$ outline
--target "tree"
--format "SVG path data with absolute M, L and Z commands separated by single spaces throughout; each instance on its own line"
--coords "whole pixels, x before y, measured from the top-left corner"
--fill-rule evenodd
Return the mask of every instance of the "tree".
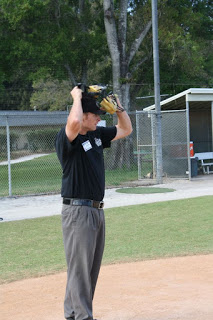
M 140 8 L 144 9 L 142 5 L 146 6 L 145 2 L 137 6 L 137 15 L 135 9 L 129 7 L 129 0 L 121 0 L 117 2 L 110 0 L 103 0 L 104 10 L 104 19 L 108 45 L 112 62 L 113 91 L 117 93 L 128 111 L 130 108 L 130 83 L 132 80 L 132 73 L 142 64 L 147 60 L 147 55 L 142 50 L 140 59 L 137 63 L 133 63 L 134 58 L 138 52 L 142 43 L 151 27 L 151 20 L 149 14 L 149 18 L 142 16 L 141 21 L 142 22 L 139 28 L 135 29 L 138 18 L 141 12 Z M 132 33 L 136 38 L 126 37 Z
M 50 76 L 61 87 L 60 81 L 69 80 L 73 86 L 76 82 L 113 84 L 113 90 L 118 93 L 127 110 L 134 110 L 134 97 L 138 95 L 146 95 L 153 94 L 153 76 L 151 18 L 151 5 L 150 0 L 106 0 L 102 1 L 74 0 L 0 0 L 0 108 L 28 109 L 30 100 L 33 90 L 33 84 L 37 83 Z M 163 87 L 163 93 L 177 93 L 186 88 L 186 84 L 191 83 L 208 86 L 212 85 L 213 72 L 212 23 L 212 3 L 208 0 L 181 0 L 177 1 L 163 0 L 158 2 L 159 6 L 159 38 L 161 87 Z M 106 27 L 106 35 L 104 29 L 104 23 Z M 176 84 L 175 91 L 172 85 Z
M 87 82 L 88 73 L 88 69 L 93 68 L 96 61 L 101 60 L 99 57 L 106 50 L 103 19 L 99 18 L 102 11 L 99 1 L 94 2 L 83 0 L 76 1 L 66 0 L 22 0 L 21 2 L 16 0 L 0 0 L 0 9 L 1 15 L 0 22 L 3 30 L 1 36 L 3 42 L 1 46 L 3 53 L 1 64 L 3 70 L 0 77 L 3 81 L 3 89 L 10 86 L 17 96 L 17 84 L 23 83 L 22 87 L 24 91 L 24 82 L 28 85 L 29 96 L 22 106 L 26 108 L 32 91 L 29 91 L 29 86 L 31 86 L 33 81 L 37 81 L 49 75 L 54 78 L 60 80 L 70 80 L 73 86 L 78 82 Z M 13 102 L 8 98 L 8 107 L 13 106 Z M 20 99 L 17 99 L 16 104 L 22 107 Z M 5 100 L 5 93 L 2 100 Z
M 51 77 L 46 77 L 48 78 L 38 80 L 33 82 L 33 92 L 30 101 L 31 109 L 42 111 L 46 110 L 49 111 L 56 111 L 60 110 L 63 111 L 68 110 L 71 105 L 71 100 L 70 91 L 71 85 L 70 81 L 66 81 L 64 80 L 60 81 L 56 79 L 52 79 Z
M 143 50 L 140 50 L 142 42 L 143 42 L 151 27 L 151 22 L 150 15 L 144 16 L 143 14 L 139 28 L 137 23 L 140 16 L 141 12 L 147 10 L 146 1 L 139 2 L 137 3 L 133 1 L 129 4 L 128 0 L 113 1 L 111 0 L 103 0 L 104 14 L 104 20 L 109 50 L 112 62 L 113 91 L 117 93 L 122 103 L 128 112 L 130 109 L 130 84 L 132 80 L 132 73 L 142 64 L 146 61 L 147 56 Z M 125 165 L 130 168 L 130 155 L 133 151 L 132 137 L 131 136 L 123 141 L 118 141 L 114 155 L 114 164 L 121 167 Z M 138 52 L 139 59 L 134 59 Z
M 178 92 L 189 88 L 189 83 L 197 83 L 200 87 L 202 82 L 204 86 L 208 86 L 212 84 L 212 30 L 212 7 L 210 1 L 206 0 L 184 0 L 178 1 L 164 0 L 159 2 L 159 38 L 160 60 L 160 77 L 164 92 L 174 94 L 173 87 L 174 82 L 178 87 Z M 140 91 L 141 95 L 154 94 L 153 75 L 152 46 L 151 31 L 151 4 L 150 0 L 138 1 L 119 0 L 121 1 L 103 0 L 104 12 L 104 19 L 108 45 L 112 63 L 113 90 L 117 93 L 126 109 L 130 111 L 130 93 L 136 96 Z M 118 148 L 117 156 L 120 160 L 120 163 L 124 162 L 125 154 L 128 158 L 128 151 L 129 147 L 125 146 L 122 151 Z M 142 86 L 142 84 L 150 84 L 148 90 Z M 134 83 L 141 83 L 142 87 L 136 86 L 133 87 Z M 117 158 L 115 162 L 119 162 Z
M 160 9 L 159 30 L 159 41 L 161 53 L 160 56 L 162 79 L 166 78 L 173 82 L 185 84 L 190 83 L 198 83 L 199 86 L 208 86 L 211 84 L 212 74 L 212 67 L 209 69 L 209 63 L 212 59 L 212 8 L 210 1 L 188 0 L 177 1 L 165 1 Z
M 191 87 L 212 87 L 213 71 L 213 54 L 212 29 L 213 25 L 212 14 L 212 2 L 207 0 L 187 0 L 175 1 L 166 0 L 158 2 L 159 24 L 159 49 L 160 67 L 161 93 L 174 94 L 178 93 Z M 135 87 L 133 95 L 136 96 L 154 95 L 152 84 L 153 80 L 152 59 L 147 59 L 145 64 L 138 67 L 138 72 L 134 74 L 134 78 L 135 82 L 142 85 Z M 149 33 L 145 40 L 147 47 L 150 48 L 150 44 L 146 41 L 151 39 Z M 153 105 L 154 101 L 149 100 L 148 103 Z M 135 91 L 140 87 L 140 91 Z

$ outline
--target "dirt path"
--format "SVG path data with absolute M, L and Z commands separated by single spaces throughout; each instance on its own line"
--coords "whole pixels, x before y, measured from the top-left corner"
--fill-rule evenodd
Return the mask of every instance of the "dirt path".
M 94 316 L 102 320 L 189 320 L 213 320 L 213 255 L 205 255 L 203 256 L 182 257 L 106 266 L 102 266 L 94 302 Z M 39 278 L 29 279 L 8 284 L 5 284 L 0 287 L 1 291 L 1 320 L 63 320 L 63 299 L 66 280 L 66 273 L 61 273 L 55 275 Z

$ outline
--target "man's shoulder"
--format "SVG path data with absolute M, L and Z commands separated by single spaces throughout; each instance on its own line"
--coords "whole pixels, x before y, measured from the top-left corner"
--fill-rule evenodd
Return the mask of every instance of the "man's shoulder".
M 65 135 L 65 127 L 63 127 L 57 132 L 56 137 L 56 139 L 60 139 L 61 138 Z
M 110 147 L 110 143 L 114 138 L 116 136 L 116 132 L 117 132 L 116 126 L 113 126 L 109 127 L 97 127 L 96 133 L 93 133 L 97 136 L 96 137 L 101 139 L 104 148 L 109 147 Z
M 112 132 L 116 131 L 116 127 L 114 126 L 102 127 L 104 126 L 97 126 L 96 130 L 92 132 L 95 132 L 93 133 L 104 134 L 108 134 Z

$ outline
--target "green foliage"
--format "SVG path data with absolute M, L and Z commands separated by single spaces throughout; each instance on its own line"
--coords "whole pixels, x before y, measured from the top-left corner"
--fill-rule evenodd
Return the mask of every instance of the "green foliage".
M 0 153 L 4 153 L 4 155 L 7 151 L 7 135 L 5 131 L 5 133 L 1 133 L 0 131 Z M 19 137 L 18 134 L 16 134 L 12 132 L 10 132 L 10 150 L 12 151 L 16 149 L 16 142 Z
M 28 110 L 34 98 L 42 109 L 61 110 L 66 104 L 67 96 L 62 99 L 61 82 L 69 80 L 72 85 L 77 82 L 98 83 L 112 83 L 111 66 L 104 27 L 102 1 L 34 0 L 0 0 L 0 51 L 0 109 L 17 109 Z M 159 20 L 160 73 L 162 93 L 169 93 L 173 94 L 189 88 L 189 86 L 208 87 L 213 85 L 212 9 L 212 3 L 207 0 L 186 0 L 176 1 L 164 0 L 158 2 Z M 131 71 L 128 78 L 122 74 L 123 82 L 136 83 L 144 86 L 131 87 L 131 97 L 153 94 L 153 86 L 152 34 L 148 33 L 131 64 Z M 151 0 L 129 1 L 128 15 L 127 52 L 130 48 L 132 43 L 138 36 L 141 28 L 151 17 Z M 47 84 L 45 91 L 40 85 L 48 78 L 59 93 L 59 97 L 50 98 L 52 91 L 51 85 Z M 119 19 L 120 1 L 114 1 L 116 21 Z M 42 99 L 48 99 L 42 103 Z M 61 104 L 55 102 L 61 100 Z M 37 87 L 37 91 L 32 89 Z
M 46 110 L 50 111 L 61 110 L 63 111 L 67 109 L 67 108 L 71 103 L 71 97 L 70 95 L 71 85 L 70 81 L 64 81 L 66 80 L 61 81 L 49 78 L 50 79 L 45 80 L 41 79 L 37 81 L 34 81 L 33 86 L 34 90 L 30 100 L 31 108 L 35 108 L 35 106 L 37 110 Z
M 184 1 L 178 2 L 165 1 L 165 4 L 161 8 L 161 14 L 159 20 L 159 31 L 160 49 L 164 54 L 160 55 L 161 71 L 161 81 L 164 82 L 164 79 L 169 79 L 170 81 L 182 83 L 198 83 L 198 86 L 205 85 L 210 85 L 212 76 L 212 74 L 210 70 L 206 68 L 207 57 L 212 56 L 212 49 L 211 37 L 209 32 L 209 28 L 212 28 L 212 22 L 208 11 L 210 8 L 210 4 L 204 8 L 204 1 Z M 201 5 L 205 10 L 197 10 Z
M 78 1 L 69 1 L 65 0 L 58 2 L 47 0 L 45 1 L 41 0 L 33 1 L 29 0 L 19 1 L 10 1 L 0 0 L 2 15 L 0 19 L 0 24 L 2 28 L 0 32 L 2 41 L 0 47 L 3 52 L 0 63 L 4 80 L 3 85 L 8 86 L 12 88 L 11 92 L 16 92 L 16 102 L 7 94 L 7 108 L 12 109 L 22 108 L 29 109 L 29 96 L 25 95 L 25 99 L 22 103 L 21 99 L 24 90 L 30 90 L 24 85 L 27 83 L 31 86 L 33 81 L 42 81 L 42 78 L 50 75 L 54 78 L 67 81 L 71 73 L 73 76 L 72 81 L 81 81 L 83 79 L 87 80 L 87 72 L 89 65 L 93 68 L 93 65 L 100 55 L 106 48 L 103 22 L 101 23 L 100 15 L 101 13 L 99 3 L 85 2 L 85 6 L 80 10 Z M 5 104 L 6 96 L 2 94 L 0 97 L 0 107 L 5 109 Z
M 210 1 L 204 1 L 200 0 L 196 1 L 191 0 L 173 1 L 165 0 L 158 2 L 159 24 L 158 22 L 160 70 L 161 93 L 174 94 L 178 93 L 191 87 L 212 87 L 213 71 L 212 23 L 212 5 Z M 133 76 L 136 83 L 144 84 L 144 87 L 132 87 L 132 96 L 146 96 L 154 94 L 153 87 L 148 84 L 153 82 L 153 64 L 151 52 L 151 39 L 149 39 L 150 34 L 146 39 L 143 46 L 136 56 L 136 61 L 139 62 L 144 52 L 149 58 L 135 70 Z M 146 106 L 152 104 L 153 100 L 147 102 Z
M 28 139 L 29 147 L 30 150 L 32 151 L 47 152 L 54 151 L 55 149 L 54 143 L 56 135 L 58 131 L 58 127 L 57 129 L 51 128 L 44 128 L 46 129 L 42 129 L 34 131 L 31 130 L 30 132 L 26 134 Z

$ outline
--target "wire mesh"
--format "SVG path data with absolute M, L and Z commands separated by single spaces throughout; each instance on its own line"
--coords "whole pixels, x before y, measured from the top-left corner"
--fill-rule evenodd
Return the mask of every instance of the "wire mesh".
M 163 167 L 164 175 L 171 177 L 187 177 L 188 167 L 188 151 L 189 145 L 188 147 L 187 142 L 186 111 L 185 110 L 179 111 L 162 112 L 162 147 Z
M 162 150 L 162 159 L 163 173 L 164 177 L 188 177 L 188 156 L 187 135 L 186 110 L 181 110 L 177 111 L 162 112 L 161 117 Z M 156 179 L 156 117 L 154 112 L 138 112 L 136 116 L 137 120 L 137 146 L 138 168 L 138 179 Z
M 62 172 L 55 150 L 54 143 L 56 134 L 66 123 L 68 112 L 18 112 L 16 113 L 1 117 L 0 128 L 0 196 L 11 196 L 36 194 L 60 193 Z M 104 150 L 106 174 L 106 187 L 117 186 L 132 180 L 137 180 L 137 160 L 134 155 L 133 151 L 136 147 L 135 129 L 131 136 L 112 143 L 111 148 Z M 106 122 L 107 127 L 113 125 L 116 120 L 116 116 L 106 115 L 103 118 Z M 134 128 L 135 118 L 135 113 L 130 115 Z M 11 179 L 9 176 L 9 166 L 11 170 Z M 7 127 L 9 130 L 9 135 L 7 135 Z M 8 153 L 8 142 L 10 146 Z M 11 188 L 11 195 L 9 191 Z
M 138 179 L 152 179 L 156 177 L 156 143 L 155 139 L 156 135 L 156 120 L 154 112 L 140 112 L 136 114 L 137 124 L 137 147 L 138 169 Z
M 36 194 L 60 193 L 62 172 L 55 150 L 54 141 L 57 133 L 66 123 L 68 112 L 18 112 L 16 113 L 1 117 L 0 126 L 0 196 L 12 196 Z M 133 127 L 133 132 L 129 137 L 113 142 L 110 149 L 104 149 L 106 180 L 106 187 L 125 185 L 130 185 L 132 181 L 143 179 L 156 179 L 156 115 L 152 112 L 140 112 L 129 112 Z M 162 112 L 161 124 L 162 130 L 162 153 L 163 173 L 164 177 L 187 177 L 188 165 L 187 142 L 186 113 L 183 109 L 182 111 L 176 111 Z M 116 117 L 108 114 L 102 117 L 108 127 L 116 123 Z

